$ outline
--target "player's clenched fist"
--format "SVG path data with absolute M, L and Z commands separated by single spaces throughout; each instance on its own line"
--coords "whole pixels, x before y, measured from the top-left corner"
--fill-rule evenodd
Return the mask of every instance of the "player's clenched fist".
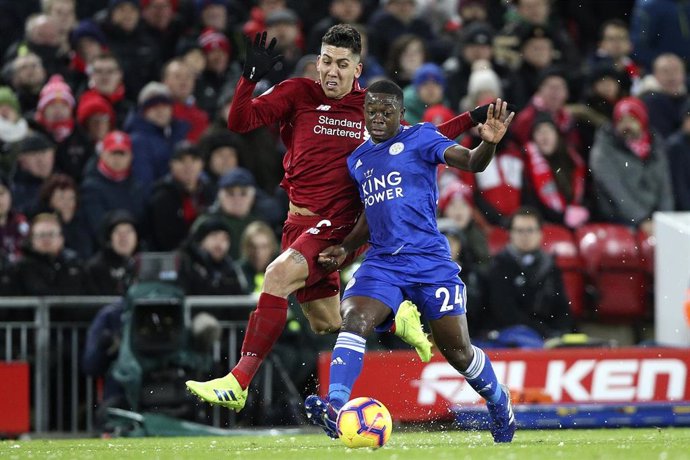
M 245 37 L 246 45 L 246 57 L 243 72 L 244 77 L 254 82 L 259 82 L 274 66 L 282 57 L 281 55 L 273 56 L 273 51 L 277 43 L 275 36 L 266 47 L 267 31 L 261 33 L 257 33 L 253 42 L 247 37 Z
M 342 265 L 346 258 L 348 252 L 341 245 L 329 246 L 321 252 L 318 257 L 318 262 L 328 273 L 335 271 Z

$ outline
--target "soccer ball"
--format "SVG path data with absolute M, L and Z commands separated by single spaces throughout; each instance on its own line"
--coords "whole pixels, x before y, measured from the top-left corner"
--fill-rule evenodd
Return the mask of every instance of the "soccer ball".
M 368 397 L 359 397 L 350 401 L 343 406 L 338 414 L 337 423 L 339 438 L 345 445 L 351 448 L 369 447 L 374 448 L 382 447 L 390 437 L 392 429 L 392 419 L 389 411 L 382 403 L 375 399 Z

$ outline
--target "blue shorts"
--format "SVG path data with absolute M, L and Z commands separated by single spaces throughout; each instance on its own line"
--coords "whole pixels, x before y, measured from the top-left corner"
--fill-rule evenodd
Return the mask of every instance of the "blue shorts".
M 399 306 L 404 300 L 410 300 L 416 305 L 423 317 L 429 320 L 435 320 L 447 315 L 460 315 L 466 313 L 466 288 L 459 276 L 459 267 L 451 260 L 437 260 L 430 267 L 428 258 L 411 255 L 399 255 L 397 256 L 385 256 L 367 257 L 349 282 L 344 292 L 343 299 L 354 296 L 363 296 L 373 298 L 385 304 L 396 314 Z

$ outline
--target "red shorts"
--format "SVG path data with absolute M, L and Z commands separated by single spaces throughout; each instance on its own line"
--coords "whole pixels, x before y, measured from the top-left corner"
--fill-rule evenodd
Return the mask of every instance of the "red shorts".
M 329 274 L 318 262 L 318 254 L 329 246 L 340 244 L 353 228 L 354 223 L 347 223 L 331 221 L 317 216 L 303 216 L 289 213 L 283 228 L 281 245 L 283 251 L 291 248 L 304 256 L 308 265 L 308 277 L 304 288 L 297 290 L 295 294 L 298 302 L 303 303 L 331 297 L 340 293 L 340 273 L 336 271 Z M 349 264 L 369 247 L 365 245 L 349 255 L 345 262 L 344 266 Z

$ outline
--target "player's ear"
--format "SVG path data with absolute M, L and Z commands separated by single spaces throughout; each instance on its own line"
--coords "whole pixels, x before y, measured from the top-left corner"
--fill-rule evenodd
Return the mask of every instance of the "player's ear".
M 355 78 L 359 78 L 362 72 L 363 66 L 362 62 L 360 62 L 356 65 L 355 74 Z

